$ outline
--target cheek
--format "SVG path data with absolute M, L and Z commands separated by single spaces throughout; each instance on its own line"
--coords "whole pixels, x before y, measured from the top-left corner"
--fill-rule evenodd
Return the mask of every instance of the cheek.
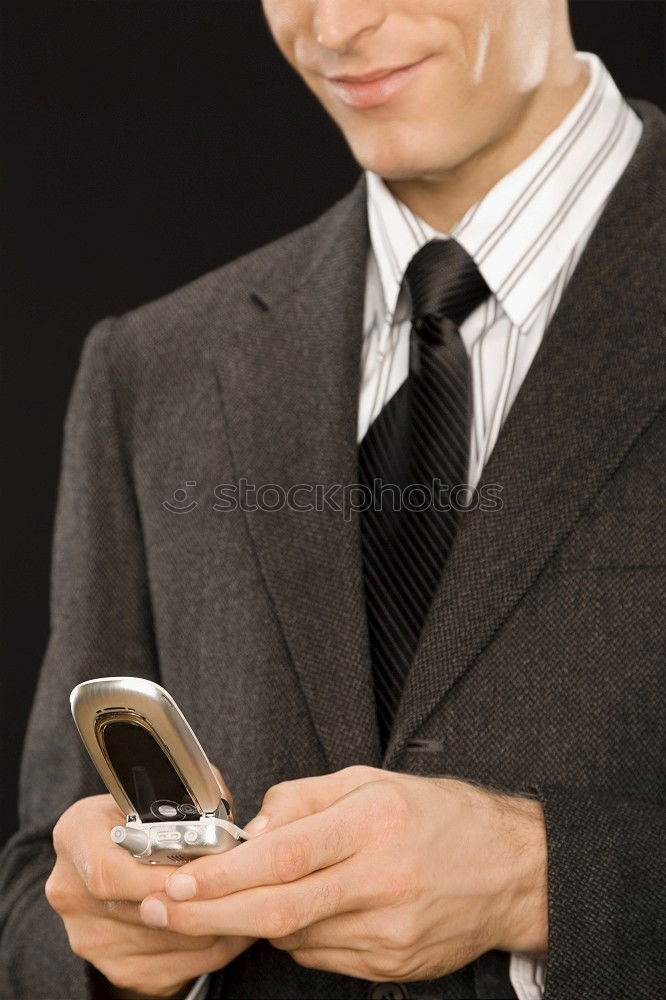
M 263 9 L 271 33 L 278 47 L 287 60 L 294 66 L 294 54 L 298 38 L 307 30 L 311 17 L 311 10 L 309 0 L 262 0 Z
M 488 44 L 482 76 L 492 85 L 501 81 L 500 87 L 519 96 L 540 85 L 546 73 L 551 43 L 552 21 L 551 0 L 503 0 L 502 4 L 495 0 L 486 0 L 487 8 L 485 23 L 488 30 Z

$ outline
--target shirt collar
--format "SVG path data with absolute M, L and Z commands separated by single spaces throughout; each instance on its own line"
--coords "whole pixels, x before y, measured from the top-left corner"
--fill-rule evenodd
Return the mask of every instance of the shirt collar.
M 602 207 L 632 155 L 641 133 L 641 122 L 623 98 L 601 60 L 595 54 L 580 52 L 576 56 L 586 63 L 590 75 L 585 91 L 564 119 L 527 158 L 486 193 L 447 234 L 436 231 L 397 199 L 378 175 L 366 170 L 368 218 L 371 242 L 376 260 L 386 309 L 393 316 L 397 306 L 403 274 L 414 253 L 429 239 L 455 237 L 473 258 L 490 289 L 513 324 L 523 328 L 528 326 L 534 311 L 552 285 L 581 236 Z

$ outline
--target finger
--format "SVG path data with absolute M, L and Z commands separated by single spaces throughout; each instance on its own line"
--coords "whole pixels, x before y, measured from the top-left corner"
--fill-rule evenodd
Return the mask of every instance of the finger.
M 252 939 L 218 939 L 213 946 L 185 953 L 177 951 L 154 955 L 136 956 L 132 961 L 125 956 L 106 953 L 93 957 L 92 962 L 112 983 L 119 981 L 125 984 L 129 974 L 136 988 L 151 995 L 172 993 L 174 985 L 183 985 L 192 979 L 225 966 L 253 943 Z
M 84 869 L 87 875 L 88 885 L 73 862 L 65 856 L 59 858 L 44 886 L 45 895 L 50 904 L 61 916 L 74 918 L 79 914 L 88 918 L 105 917 L 136 926 L 141 924 L 138 901 L 108 898 L 103 894 L 109 891 L 109 885 L 102 885 L 103 881 L 109 881 L 96 859 L 86 862 Z M 156 883 L 158 887 L 171 869 L 170 867 Z M 144 867 L 137 862 L 132 861 L 140 870 Z M 92 894 L 90 887 L 98 894 Z
M 367 911 L 356 910 L 337 914 L 329 918 L 315 922 L 287 936 L 270 939 L 271 945 L 277 949 L 289 952 L 305 949 L 340 949 L 354 951 L 372 951 L 375 947 L 367 932 Z
M 330 808 L 253 839 L 223 854 L 200 858 L 184 866 L 168 878 L 164 889 L 170 898 L 179 901 L 196 898 L 197 900 L 218 899 L 229 894 L 254 887 L 280 884 L 297 880 L 313 872 L 341 862 L 355 853 L 360 843 L 361 831 L 355 820 L 353 802 L 334 808 Z
M 71 893 L 68 900 L 59 899 L 58 911 L 62 917 L 73 919 L 80 917 L 88 921 L 100 918 L 112 920 L 120 924 L 127 924 L 133 927 L 138 926 L 144 926 L 140 916 L 139 903 L 110 900 L 98 900 L 88 894 L 82 886 L 80 891 Z
M 259 938 L 277 938 L 289 935 L 312 923 L 356 907 L 354 883 L 348 878 L 343 864 L 280 886 L 263 886 L 232 894 L 223 898 L 190 902 L 173 902 L 164 894 L 156 894 L 145 899 L 140 908 L 142 919 L 150 926 L 166 928 L 194 936 L 208 934 L 253 936 Z
M 385 776 L 386 772 L 373 768 L 362 766 L 353 766 L 330 774 L 287 781 L 273 786 L 266 792 L 259 814 L 246 825 L 245 830 L 253 834 L 277 828 L 330 806 L 333 802 L 360 784 Z
M 74 878 L 80 889 L 73 887 L 66 901 L 61 893 L 58 900 L 58 913 L 71 925 L 79 925 L 88 934 L 92 933 L 91 928 L 103 923 L 109 940 L 118 940 L 119 932 L 118 925 L 128 925 L 135 936 L 135 928 L 145 929 L 146 925 L 141 917 L 139 903 L 119 900 L 96 899 L 86 892 L 75 873 Z M 203 947 L 199 939 L 187 938 L 188 947 Z M 173 948 L 179 947 L 177 942 Z
M 68 933 L 80 940 L 86 942 L 89 948 L 108 948 L 127 955 L 148 955 L 180 951 L 199 951 L 217 944 L 218 935 L 199 936 L 195 937 L 182 934 L 172 930 L 160 930 L 147 926 L 140 920 L 138 926 L 126 925 L 123 930 L 112 918 L 84 916 L 67 920 Z
M 149 893 L 163 890 L 167 878 L 178 870 L 177 866 L 155 865 L 144 864 L 140 862 L 123 849 L 109 842 L 108 848 L 98 851 L 88 858 L 77 868 L 79 875 L 90 894 L 98 900 L 107 900 L 139 902 Z
M 322 808 L 322 796 L 326 797 L 326 791 L 330 786 L 326 775 L 315 779 L 311 778 L 299 779 L 283 782 L 273 786 L 265 793 L 259 813 L 244 828 L 246 832 L 254 835 L 295 821 L 317 812 Z
M 303 967 L 337 973 L 363 979 L 371 979 L 377 981 L 389 981 L 386 979 L 376 975 L 370 968 L 364 952 L 342 949 L 301 949 L 290 953 L 293 960 Z

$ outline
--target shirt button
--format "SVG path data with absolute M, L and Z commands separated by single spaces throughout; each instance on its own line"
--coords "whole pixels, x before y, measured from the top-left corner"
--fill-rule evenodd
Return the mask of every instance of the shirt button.
M 400 983 L 376 983 L 371 986 L 367 994 L 367 1000 L 409 1000 L 410 995 L 406 987 Z

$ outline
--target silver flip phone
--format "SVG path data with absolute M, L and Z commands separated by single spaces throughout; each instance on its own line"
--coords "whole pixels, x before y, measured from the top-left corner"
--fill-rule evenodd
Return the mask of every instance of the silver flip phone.
M 94 679 L 79 684 L 71 691 L 70 702 L 75 723 L 91 758 L 107 788 L 126 817 L 126 825 L 113 827 L 110 838 L 143 863 L 181 865 L 199 856 L 224 852 L 249 838 L 234 824 L 230 808 L 208 759 L 187 721 L 167 691 L 157 684 L 143 678 L 118 676 Z

